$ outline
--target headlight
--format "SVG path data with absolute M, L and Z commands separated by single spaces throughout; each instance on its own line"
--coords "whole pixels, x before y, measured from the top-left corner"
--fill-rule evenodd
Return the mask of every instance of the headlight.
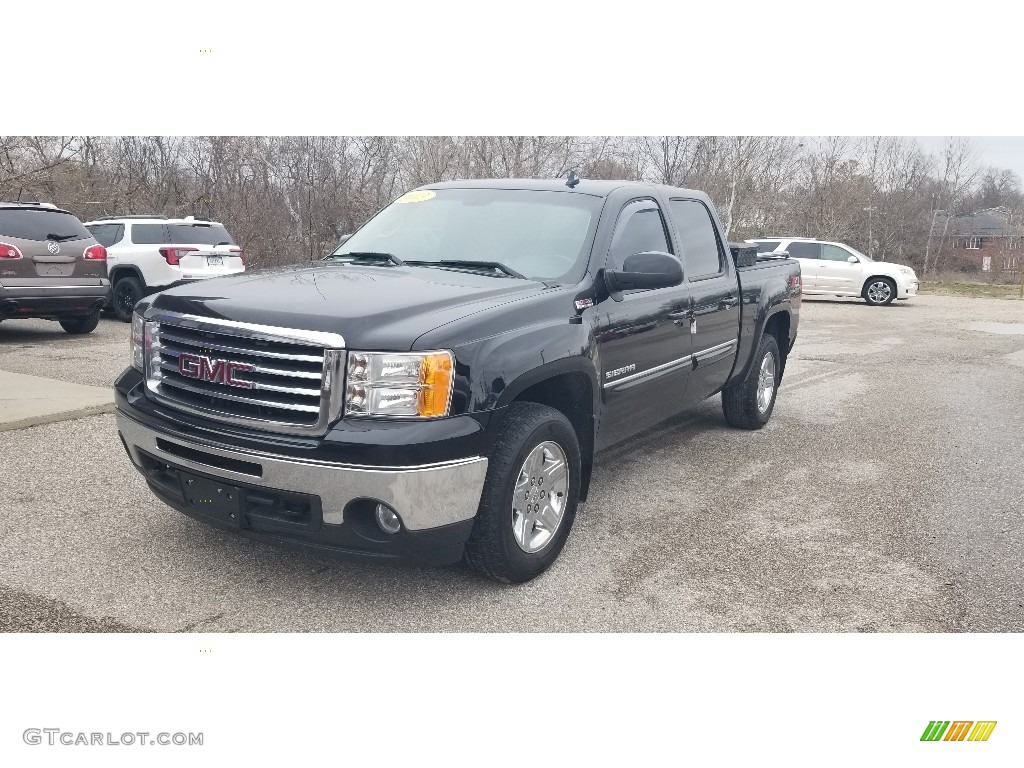
M 427 418 L 447 415 L 453 383 L 454 358 L 450 351 L 416 353 L 400 353 L 350 352 L 348 358 L 345 405 L 345 414 L 359 416 L 390 416 Z
M 913 276 L 914 274 L 914 269 L 904 266 L 898 266 L 898 268 L 903 274 Z
M 132 317 L 131 336 L 131 366 L 140 372 L 144 372 L 143 362 L 144 350 L 144 321 L 142 317 L 139 313 L 134 313 Z

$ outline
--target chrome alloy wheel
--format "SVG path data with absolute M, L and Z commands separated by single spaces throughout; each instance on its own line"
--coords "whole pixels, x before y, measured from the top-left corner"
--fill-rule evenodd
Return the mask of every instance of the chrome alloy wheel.
M 757 397 L 757 405 L 758 409 L 762 414 L 767 411 L 771 403 L 775 385 L 775 356 L 773 352 L 767 352 L 762 360 L 758 376 Z
M 874 304 L 879 304 L 887 302 L 892 294 L 892 289 L 889 283 L 884 281 L 875 281 L 869 285 L 867 293 L 869 301 Z
M 569 470 L 565 453 L 556 442 L 545 441 L 534 448 L 526 458 L 518 474 L 512 499 L 512 528 L 517 543 L 524 552 L 535 553 L 545 548 L 553 538 L 562 520 L 568 499 L 569 479 Z

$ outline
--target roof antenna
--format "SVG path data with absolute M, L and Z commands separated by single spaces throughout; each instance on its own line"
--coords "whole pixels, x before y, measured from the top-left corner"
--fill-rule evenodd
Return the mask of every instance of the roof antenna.
M 566 186 L 572 189 L 576 187 L 580 183 L 580 178 L 575 170 L 570 170 L 567 177 Z

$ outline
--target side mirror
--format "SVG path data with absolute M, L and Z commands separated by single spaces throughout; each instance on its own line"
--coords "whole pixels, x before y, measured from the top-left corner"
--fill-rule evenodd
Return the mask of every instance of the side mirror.
M 675 286 L 682 283 L 683 275 L 681 261 L 671 254 L 660 252 L 642 252 L 625 257 L 622 270 L 604 270 L 604 278 L 609 294 L 614 301 L 622 301 L 621 292 L 627 290 L 647 290 Z
M 343 245 L 347 240 L 351 238 L 353 233 L 349 233 L 341 236 L 338 242 L 337 246 Z
M 850 255 L 847 260 L 850 263 L 859 263 L 859 259 L 856 256 Z

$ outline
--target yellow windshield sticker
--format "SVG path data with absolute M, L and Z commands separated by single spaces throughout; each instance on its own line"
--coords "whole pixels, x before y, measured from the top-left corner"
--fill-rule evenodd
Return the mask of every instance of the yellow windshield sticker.
M 408 192 L 396 200 L 397 203 L 411 203 L 427 201 L 435 197 L 436 193 L 430 190 L 421 190 L 419 191 Z

